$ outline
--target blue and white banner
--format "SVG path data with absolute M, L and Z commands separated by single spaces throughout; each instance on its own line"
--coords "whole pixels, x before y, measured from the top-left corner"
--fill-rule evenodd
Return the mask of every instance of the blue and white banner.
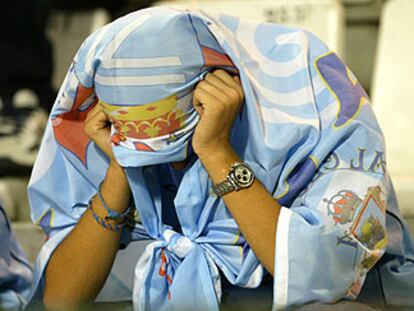
M 414 255 L 412 242 L 400 219 L 394 193 L 387 173 L 383 137 L 372 111 L 368 96 L 347 66 L 316 37 L 305 31 L 267 23 L 261 23 L 215 12 L 153 8 L 132 13 L 105 26 L 89 36 L 77 53 L 58 95 L 30 182 L 29 193 L 33 219 L 50 237 L 39 255 L 33 295 L 41 297 L 43 273 L 52 252 L 76 224 L 104 177 L 107 165 L 105 156 L 83 131 L 83 123 L 89 110 L 96 104 L 102 105 L 112 121 L 113 150 L 119 164 L 125 167 L 137 211 L 135 224 L 122 238 L 123 244 L 140 239 L 153 239 L 136 265 L 132 298 L 136 310 L 203 310 L 219 310 L 221 296 L 220 275 L 236 286 L 251 288 L 261 285 L 263 269 L 222 200 L 211 194 L 211 180 L 198 159 L 183 175 L 174 202 L 182 233 L 163 223 L 159 165 L 185 159 L 191 151 L 191 137 L 199 118 L 192 106 L 192 90 L 207 72 L 219 68 L 239 74 L 245 95 L 245 105 L 233 128 L 231 143 L 241 158 L 251 166 L 259 180 L 282 206 L 277 228 L 274 276 L 274 309 L 284 309 L 314 301 L 334 302 L 343 298 L 355 299 L 361 291 L 367 274 L 375 265 L 383 276 L 381 286 L 387 301 L 413 305 Z

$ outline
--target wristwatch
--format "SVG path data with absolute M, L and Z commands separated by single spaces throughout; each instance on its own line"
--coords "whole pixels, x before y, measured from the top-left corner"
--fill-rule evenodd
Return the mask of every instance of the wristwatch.
M 233 191 L 237 191 L 241 189 L 250 187 L 254 181 L 255 176 L 251 168 L 247 164 L 239 162 L 236 162 L 231 165 L 231 169 L 225 180 L 217 184 L 213 185 L 212 190 L 218 197 L 220 197 L 228 193 Z

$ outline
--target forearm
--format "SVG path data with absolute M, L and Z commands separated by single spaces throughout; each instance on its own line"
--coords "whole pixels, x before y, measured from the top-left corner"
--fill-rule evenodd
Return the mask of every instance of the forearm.
M 238 224 L 241 231 L 256 255 L 265 268 L 273 275 L 276 234 L 276 228 L 281 206 L 279 204 L 257 179 L 250 187 L 242 190 L 229 193 L 223 196 L 224 202 Z M 214 153 L 208 152 L 204 155 L 200 152 L 199 156 L 213 183 L 218 183 L 224 180 L 228 173 L 231 164 L 241 160 L 231 147 L 226 145 L 216 149 Z
M 72 310 L 80 305 L 93 301 L 102 287 L 110 271 L 119 246 L 120 233 L 108 230 L 99 225 L 93 217 L 92 213 L 89 209 L 84 214 L 74 229 L 57 248 L 51 258 L 46 270 L 45 277 L 44 301 L 47 308 L 54 310 Z M 129 189 L 126 177 L 122 169 L 117 164 L 111 164 L 108 169 L 106 177 L 101 189 L 102 196 L 109 207 L 114 210 L 121 212 L 126 209 L 129 201 Z M 105 216 L 105 211 L 97 196 L 92 200 L 92 207 L 98 215 Z

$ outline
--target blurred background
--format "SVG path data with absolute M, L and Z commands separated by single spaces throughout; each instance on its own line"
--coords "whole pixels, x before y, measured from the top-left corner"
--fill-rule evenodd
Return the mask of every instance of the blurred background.
M 77 50 L 88 34 L 114 19 L 129 12 L 151 6 L 164 5 L 201 7 L 264 21 L 300 27 L 315 33 L 343 58 L 371 96 L 373 107 L 386 136 L 387 148 L 387 164 L 393 179 L 401 209 L 414 233 L 414 205 L 410 200 L 414 195 L 414 139 L 409 137 L 414 133 L 414 124 L 411 117 L 414 112 L 412 91 L 414 84 L 414 60 L 411 52 L 414 47 L 414 36 L 410 34 L 414 26 L 414 0 L 203 0 L 182 1 L 94 0 L 2 0 L 0 13 L 0 201 L 12 222 L 13 230 L 32 264 L 44 239 L 39 228 L 31 223 L 26 191 L 27 183 L 41 140 L 48 114 L 53 104 L 58 89 Z

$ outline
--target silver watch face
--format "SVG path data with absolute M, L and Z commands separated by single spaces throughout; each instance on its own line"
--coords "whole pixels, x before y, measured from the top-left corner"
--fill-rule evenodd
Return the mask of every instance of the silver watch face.
M 243 164 L 240 164 L 235 167 L 233 172 L 234 176 L 237 181 L 237 182 L 241 187 L 245 187 L 250 185 L 253 181 L 253 174 L 250 168 Z

